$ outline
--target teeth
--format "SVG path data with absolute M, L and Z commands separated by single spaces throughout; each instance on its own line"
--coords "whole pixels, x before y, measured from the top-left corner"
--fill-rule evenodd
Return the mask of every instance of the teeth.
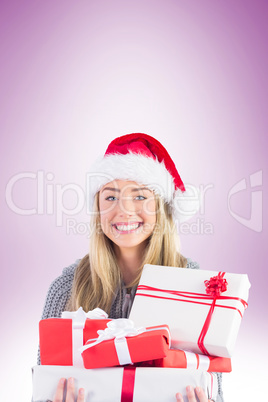
M 139 222 L 138 224 L 126 225 L 115 225 L 116 228 L 121 231 L 128 231 L 137 229 L 139 226 Z

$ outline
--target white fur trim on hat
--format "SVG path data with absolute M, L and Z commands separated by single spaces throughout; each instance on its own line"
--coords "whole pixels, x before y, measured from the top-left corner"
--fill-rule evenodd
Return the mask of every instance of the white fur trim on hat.
M 172 207 L 173 219 L 179 223 L 183 223 L 191 218 L 199 211 L 200 207 L 200 194 L 199 190 L 195 187 L 191 185 L 190 187 L 186 186 L 186 190 L 187 191 L 183 192 L 179 190 L 175 191 L 174 199 L 172 201 Z
M 141 185 L 144 185 L 157 194 L 167 203 L 170 205 L 174 218 L 180 222 L 187 220 L 196 213 L 198 209 L 195 200 L 194 206 L 190 201 L 186 191 L 184 193 L 179 189 L 175 190 L 174 182 L 172 176 L 166 168 L 164 163 L 149 157 L 131 152 L 127 154 L 112 154 L 99 158 L 92 166 L 87 175 L 87 181 L 89 185 L 89 190 L 88 194 L 89 198 L 88 202 L 92 205 L 95 194 L 105 185 L 114 180 L 123 180 L 134 181 Z

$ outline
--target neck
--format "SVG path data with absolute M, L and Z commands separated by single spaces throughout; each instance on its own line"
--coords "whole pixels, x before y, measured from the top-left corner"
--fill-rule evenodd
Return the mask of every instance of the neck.
M 145 247 L 144 243 L 134 248 L 120 248 L 117 246 L 115 246 L 115 252 L 120 270 L 123 278 L 124 283 L 126 286 L 136 279 L 139 269 L 142 263 Z

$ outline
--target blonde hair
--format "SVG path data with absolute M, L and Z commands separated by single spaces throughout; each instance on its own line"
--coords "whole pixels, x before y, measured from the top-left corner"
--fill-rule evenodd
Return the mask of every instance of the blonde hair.
M 94 213 L 91 220 L 91 233 L 89 253 L 80 262 L 76 270 L 73 285 L 71 298 L 68 306 L 70 310 L 77 310 L 81 305 L 86 312 L 99 306 L 109 314 L 117 289 L 122 284 L 122 278 L 113 247 L 113 243 L 102 231 L 100 222 L 99 203 L 99 193 L 96 193 L 94 201 Z M 156 223 L 153 232 L 149 238 L 145 250 L 141 266 L 139 267 L 136 278 L 128 287 L 136 286 L 139 282 L 143 267 L 146 264 L 169 266 L 186 267 L 188 261 L 179 253 L 179 239 L 176 226 L 173 220 L 169 205 L 165 203 L 159 196 L 155 195 L 156 205 Z

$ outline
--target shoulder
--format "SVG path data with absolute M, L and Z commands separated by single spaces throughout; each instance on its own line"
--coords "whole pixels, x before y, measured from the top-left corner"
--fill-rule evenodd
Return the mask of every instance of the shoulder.
M 49 288 L 49 292 L 58 291 L 63 292 L 67 290 L 72 284 L 75 272 L 76 269 L 80 261 L 81 260 L 77 260 L 72 264 L 64 268 L 61 275 L 56 278 L 51 284 Z
M 74 263 L 69 266 L 65 267 L 62 272 L 62 275 L 58 278 L 62 278 L 61 277 L 66 279 L 70 277 L 73 277 L 76 269 L 79 264 L 81 260 L 82 259 L 77 259 Z
M 51 284 L 48 290 L 44 307 L 43 311 L 42 318 L 43 319 L 51 317 L 60 317 L 62 312 L 66 305 L 71 294 L 72 287 L 75 271 L 80 261 L 81 260 L 77 260 L 69 266 L 64 268 L 61 275 L 54 280 Z
M 194 269 L 199 269 L 200 267 L 198 263 L 189 258 L 187 258 L 187 268 Z

